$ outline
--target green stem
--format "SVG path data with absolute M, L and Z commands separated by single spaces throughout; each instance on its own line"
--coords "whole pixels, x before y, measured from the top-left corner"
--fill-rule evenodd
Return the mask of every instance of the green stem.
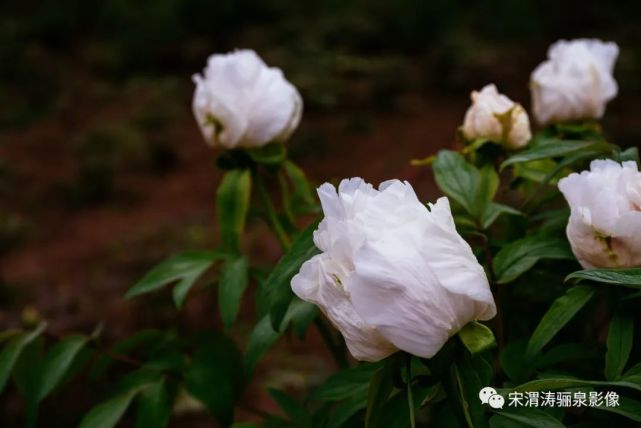
M 262 204 L 265 208 L 267 212 L 267 216 L 269 224 L 272 230 L 284 251 L 290 248 L 291 243 L 289 237 L 285 231 L 279 219 L 274 206 L 268 193 L 258 172 L 254 173 L 254 182 L 257 192 Z
M 345 356 L 344 351 L 341 346 L 337 345 L 332 334 L 330 330 L 326 325 L 322 318 L 317 317 L 314 322 L 320 334 L 335 360 L 338 366 L 343 369 L 348 367 L 348 362 Z
M 500 352 L 504 347 L 505 343 L 504 324 L 502 306 L 504 300 L 502 295 L 503 293 L 503 287 L 497 283 L 497 278 L 493 268 L 493 259 L 489 244 L 489 239 L 483 232 L 479 224 L 477 226 L 481 239 L 482 246 L 489 278 L 488 278 L 491 290 L 493 294 L 495 301 L 497 313 L 496 312 L 495 322 L 497 345 Z
M 411 428 L 415 428 L 416 426 L 415 415 L 414 402 L 412 388 L 411 383 L 412 379 L 411 370 L 411 355 L 407 354 L 406 357 L 407 394 L 407 399 L 409 408 L 409 412 L 410 424 Z

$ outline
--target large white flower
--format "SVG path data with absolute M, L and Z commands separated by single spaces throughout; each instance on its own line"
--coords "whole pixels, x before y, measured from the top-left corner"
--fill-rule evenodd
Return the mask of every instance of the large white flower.
M 591 163 L 590 170 L 572 174 L 560 180 L 558 186 L 572 209 L 567 229 L 567 235 L 575 255 L 584 268 L 641 267 L 641 174 L 635 161 L 628 161 L 621 164 L 611 160 L 596 160 Z
M 472 91 L 471 96 L 472 104 L 466 112 L 462 130 L 465 137 L 469 140 L 483 138 L 502 144 L 508 148 L 515 149 L 525 146 L 531 138 L 530 123 L 526 111 L 518 104 L 499 92 L 494 84 L 488 84 L 479 91 Z
M 314 243 L 323 252 L 305 263 L 292 281 L 292 289 L 302 299 L 316 304 L 343 335 L 351 354 L 358 360 L 377 361 L 400 349 L 422 357 L 431 358 L 452 335 L 473 319 L 488 320 L 495 316 L 496 310 L 485 272 L 476 259 L 470 247 L 456 231 L 447 197 L 442 197 L 428 208 L 419 201 L 409 183 L 393 180 L 382 183 L 378 190 L 358 177 L 341 181 L 338 191 L 330 184 L 323 184 L 318 191 L 325 216 L 314 236 Z
M 258 147 L 271 142 L 284 142 L 298 126 L 302 112 L 302 98 L 294 86 L 286 80 L 280 69 L 267 66 L 253 50 L 238 50 L 227 54 L 216 54 L 209 57 L 207 66 L 202 75 L 196 74 L 192 77 L 196 85 L 192 106 L 195 117 L 208 144 L 228 148 L 244 147 L 245 148 Z
M 553 44 L 548 51 L 548 60 L 542 63 L 533 71 L 530 82 L 534 114 L 540 124 L 544 124 L 582 119 L 601 118 L 604 114 L 606 103 L 615 97 L 618 91 L 617 84 L 612 74 L 619 51 L 618 46 L 612 42 L 605 42 L 595 39 L 579 39 L 570 41 L 561 40 Z

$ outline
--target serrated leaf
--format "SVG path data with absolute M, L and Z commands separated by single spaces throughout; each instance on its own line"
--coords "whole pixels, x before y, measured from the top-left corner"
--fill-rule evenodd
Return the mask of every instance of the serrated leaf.
M 570 289 L 563 295 L 556 299 L 542 318 L 529 340 L 526 350 L 526 356 L 532 357 L 538 354 L 543 348 L 574 316 L 594 295 L 594 289 L 590 287 L 577 286 Z
M 235 258 L 230 258 L 225 261 L 222 267 L 218 286 L 219 308 L 224 324 L 228 328 L 235 322 L 244 292 L 248 284 L 248 263 L 246 257 L 240 256 Z
M 226 172 L 218 188 L 217 193 L 216 211 L 222 240 L 224 247 L 232 253 L 240 253 L 240 239 L 243 233 L 250 201 L 251 189 L 251 172 L 247 169 L 234 169 Z

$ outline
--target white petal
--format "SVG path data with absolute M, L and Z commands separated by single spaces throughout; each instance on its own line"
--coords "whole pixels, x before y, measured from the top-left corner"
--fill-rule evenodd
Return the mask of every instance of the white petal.
M 617 95 L 617 84 L 612 75 L 615 60 L 618 55 L 618 47 L 613 43 L 605 43 L 598 40 L 579 39 L 571 41 L 561 40 L 550 47 L 548 54 L 549 59 L 538 66 L 531 75 L 531 84 L 533 111 L 540 124 L 590 118 L 600 118 L 604 113 L 606 103 Z
M 256 147 L 272 142 L 283 142 L 291 135 L 298 125 L 302 112 L 302 100 L 296 88 L 287 81 L 279 69 L 268 67 L 253 50 L 239 50 L 228 54 L 210 56 L 207 66 L 202 75 L 195 75 L 196 90 L 194 95 L 193 106 L 194 114 L 208 144 L 229 148 L 240 147 Z
M 301 271 L 292 279 L 292 290 L 303 300 L 316 304 L 338 330 L 342 333 L 349 351 L 356 359 L 364 361 L 378 361 L 398 350 L 390 343 L 373 327 L 365 323 L 359 315 L 355 312 L 351 302 L 341 283 L 349 274 L 326 255 L 318 255 L 303 264 Z

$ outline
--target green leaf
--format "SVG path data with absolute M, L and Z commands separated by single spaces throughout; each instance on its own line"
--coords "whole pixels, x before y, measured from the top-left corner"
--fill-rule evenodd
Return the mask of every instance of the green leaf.
M 293 277 L 300 269 L 303 263 L 308 260 L 319 252 L 313 241 L 313 233 L 318 226 L 318 222 L 314 222 L 297 236 L 288 252 L 281 258 L 267 279 L 264 288 L 271 304 L 270 315 L 273 328 L 278 329 L 293 297 L 293 293 L 290 284 Z
M 286 314 L 280 325 L 279 329 L 275 330 L 272 325 L 270 314 L 265 315 L 255 326 L 251 333 L 246 347 L 244 360 L 245 370 L 246 373 L 252 373 L 257 363 L 267 351 L 280 337 L 291 323 L 295 332 L 304 328 L 311 322 L 318 312 L 317 308 L 313 305 L 295 298 L 290 304 Z
M 514 382 L 520 382 L 525 381 L 533 370 L 533 365 L 531 359 L 526 358 L 525 351 L 528 342 L 524 339 L 509 342 L 506 347 L 501 350 L 500 359 L 501 367 L 510 380 Z
M 285 413 L 294 425 L 296 428 L 311 428 L 312 424 L 312 418 L 308 411 L 295 399 L 282 391 L 270 388 L 269 393 L 279 406 Z
M 590 269 L 574 272 L 566 277 L 565 281 L 573 280 L 588 280 L 601 283 L 628 286 L 635 288 L 641 287 L 641 268 L 633 268 L 629 269 Z
M 625 397 L 619 397 L 619 406 L 607 406 L 603 405 L 593 407 L 596 409 L 613 413 L 619 414 L 637 422 L 641 422 L 641 402 Z
M 493 200 L 498 190 L 500 183 L 500 178 L 493 165 L 489 164 L 485 164 L 480 170 L 479 194 L 477 197 L 480 203 Z
M 565 343 L 554 347 L 536 360 L 536 367 L 548 367 L 563 363 L 573 363 L 583 359 L 602 359 L 603 357 L 602 352 L 594 346 L 592 346 L 580 343 Z
M 9 341 L 0 354 L 0 392 L 3 391 L 15 365 L 24 349 L 28 345 L 32 342 L 43 332 L 46 327 L 46 323 L 42 322 L 32 332 L 26 333 L 22 333 L 14 337 Z
M 365 428 L 376 428 L 378 425 L 383 413 L 384 405 L 393 389 L 393 377 L 397 368 L 393 356 L 386 361 L 384 366 L 375 372 L 370 381 L 368 392 L 368 401 L 365 424 Z
M 247 150 L 247 152 L 253 160 L 255 162 L 259 164 L 270 165 L 276 165 L 282 163 L 286 159 L 287 155 L 286 147 L 281 143 L 271 143 L 264 146 Z
M 529 148 L 510 157 L 502 163 L 500 169 L 502 170 L 510 165 L 542 159 L 562 157 L 584 151 L 591 150 L 597 152 L 607 152 L 612 150 L 614 146 L 606 143 L 585 141 L 575 141 L 555 139 L 547 139 L 535 144 L 531 144 Z
M 128 299 L 143 294 L 158 290 L 159 288 L 178 281 L 174 289 L 174 300 L 177 307 L 181 307 L 188 292 L 198 278 L 213 264 L 216 259 L 222 257 L 222 253 L 211 251 L 190 251 L 179 254 L 164 261 L 155 267 L 149 272 L 128 291 L 125 296 Z
M 513 215 L 524 216 L 524 213 L 506 205 L 498 203 L 492 202 L 488 202 L 485 206 L 482 212 L 480 220 L 482 229 L 485 230 L 489 228 L 497 219 L 500 215 L 504 214 Z
M 216 205 L 217 215 L 222 241 L 226 249 L 234 253 L 240 253 L 240 239 L 244 229 L 250 200 L 251 190 L 251 172 L 247 169 L 234 169 L 225 173 L 217 191 L 217 200 Z
M 25 346 L 20 356 L 13 369 L 13 378 L 20 394 L 23 398 L 25 403 L 25 427 L 36 427 L 39 398 L 38 393 L 42 371 L 42 357 L 44 346 L 44 340 L 39 336 L 26 346 Z
M 530 269 L 541 259 L 575 259 L 567 242 L 561 239 L 545 235 L 534 235 L 513 242 L 503 247 L 496 255 L 493 262 L 493 266 L 497 277 L 497 282 L 500 284 L 511 282 Z
M 539 379 L 527 382 L 511 389 L 512 392 L 545 391 L 549 391 L 584 387 L 587 386 L 601 386 L 610 387 L 615 386 L 624 387 L 636 390 L 641 392 L 641 386 L 632 382 L 624 381 L 594 381 L 569 378 L 547 378 L 543 379 Z
M 154 349 L 154 346 L 166 340 L 167 332 L 154 329 L 146 329 L 137 332 L 119 342 L 111 348 L 111 352 L 118 354 L 129 354 L 141 348 L 147 350 Z M 99 355 L 95 362 L 92 364 L 90 377 L 94 379 L 104 374 L 114 363 L 113 359 L 106 355 Z
M 39 387 L 38 400 L 42 400 L 62 381 L 78 355 L 88 342 L 87 336 L 70 336 L 63 339 L 52 348 L 47 354 L 43 363 L 42 376 Z
M 318 316 L 320 311 L 316 305 L 295 298 L 292 302 L 285 317 L 284 322 L 291 324 L 292 331 L 298 338 L 303 339 L 308 328 L 315 320 Z M 282 323 L 281 325 L 281 331 L 283 330 Z
M 324 426 L 329 428 L 336 427 L 341 427 L 352 417 L 367 406 L 367 394 L 363 397 L 347 397 L 339 402 L 332 413 L 328 417 Z
M 300 169 L 297 165 L 290 161 L 285 161 L 283 164 L 285 171 L 296 192 L 304 202 L 310 205 L 315 204 L 315 199 L 310 185 L 302 169 Z
M 126 374 L 119 379 L 115 387 L 113 388 L 112 393 L 114 396 L 118 395 L 122 395 L 128 392 L 133 391 L 139 392 L 144 390 L 151 385 L 159 382 L 163 379 L 163 375 L 160 371 L 149 368 L 145 366 L 143 366 L 135 370 Z
M 452 375 L 458 394 L 463 413 L 466 421 L 470 428 L 488 426 L 484 415 L 485 411 L 478 397 L 480 390 L 486 385 L 482 385 L 478 376 L 474 369 L 469 363 L 469 361 L 463 361 L 465 362 L 452 364 L 451 369 Z
M 464 326 L 458 333 L 458 335 L 465 347 L 473 354 L 481 352 L 492 347 L 496 344 L 493 332 L 485 325 L 475 321 L 472 321 Z
M 618 159 L 619 162 L 630 161 L 636 161 L 638 165 L 639 161 L 640 163 L 639 151 L 638 147 L 630 147 L 620 153 Z
M 168 424 L 172 408 L 172 405 L 165 381 L 163 380 L 151 384 L 143 389 L 137 399 L 137 405 L 136 428 L 163 428 Z
M 461 154 L 452 151 L 444 150 L 438 151 L 433 167 L 436 183 L 442 191 L 456 201 L 469 213 L 475 218 L 482 210 L 480 195 L 482 186 L 485 193 L 491 192 L 493 181 L 489 173 L 484 181 L 482 178 L 481 172 L 471 164 L 467 162 Z
M 410 428 L 410 422 L 409 401 L 406 386 L 404 391 L 400 391 L 392 394 L 385 405 L 381 415 L 381 419 L 378 423 L 378 427 L 391 428 Z M 429 387 L 422 386 L 414 384 L 412 387 L 413 405 L 416 410 L 421 406 L 422 400 L 425 396 Z
M 363 363 L 358 366 L 343 370 L 331 376 L 311 394 L 310 399 L 324 401 L 341 401 L 353 397 L 367 397 L 370 380 L 376 372 L 382 368 L 381 363 Z
M 244 384 L 242 358 L 233 341 L 227 337 L 219 334 L 203 334 L 198 337 L 195 343 L 197 347 L 184 373 L 185 385 L 189 393 L 204 404 L 222 426 L 228 426 L 232 424 L 234 417 L 234 408 L 241 395 Z
M 503 411 L 497 411 L 490 421 L 490 427 L 521 427 L 544 428 L 565 428 L 565 425 L 555 418 L 542 410 L 531 408 L 511 408 Z
M 529 340 L 526 350 L 526 355 L 532 357 L 539 353 L 543 348 L 574 316 L 591 298 L 594 294 L 594 289 L 590 287 L 577 286 L 570 289 L 563 295 L 557 298 L 545 314 Z
M 635 383 L 641 384 L 641 363 L 637 363 L 623 374 L 621 378 L 621 380 Z
M 138 392 L 138 390 L 132 390 L 110 399 L 93 408 L 81 421 L 79 428 L 110 428 L 115 427 L 118 422 L 122 417 L 129 406 L 131 402 Z
M 632 348 L 634 335 L 634 323 L 632 317 L 620 311 L 613 316 L 610 325 L 609 333 L 607 339 L 607 350 L 605 362 L 605 377 L 609 380 L 614 380 L 619 377 L 625 367 Z
M 246 257 L 240 256 L 235 258 L 231 258 L 225 261 L 221 270 L 219 284 L 219 308 L 224 324 L 228 328 L 235 322 L 244 292 L 248 284 L 248 263 Z
M 246 347 L 244 360 L 245 370 L 248 374 L 252 372 L 258 362 L 267 351 L 278 339 L 282 333 L 273 329 L 269 314 L 267 314 L 257 323 L 251 333 Z
M 557 167 L 557 163 L 551 159 L 544 159 L 540 160 L 536 160 L 527 162 L 519 163 L 514 166 L 514 174 L 516 177 L 520 177 L 539 183 L 545 182 L 546 179 L 551 171 L 554 171 Z

